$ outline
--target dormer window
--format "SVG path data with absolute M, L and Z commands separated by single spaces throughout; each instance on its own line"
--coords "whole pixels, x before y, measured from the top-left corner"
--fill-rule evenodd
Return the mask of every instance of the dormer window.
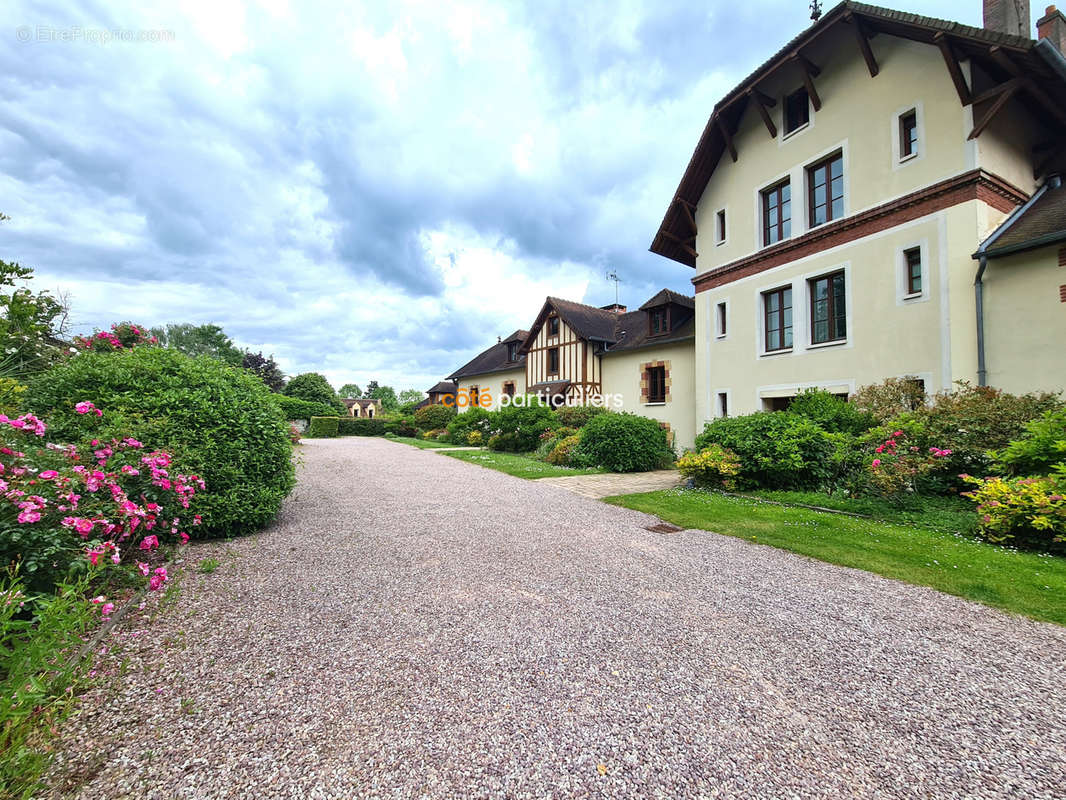
M 669 315 L 667 306 L 661 306 L 649 310 L 649 323 L 650 327 L 649 331 L 651 336 L 656 336 L 664 334 L 669 331 Z
M 518 355 L 518 342 L 509 342 L 507 345 L 508 362 L 516 362 Z
M 559 333 L 559 320 L 557 316 L 550 316 L 547 321 L 547 326 L 548 336 L 557 336 Z

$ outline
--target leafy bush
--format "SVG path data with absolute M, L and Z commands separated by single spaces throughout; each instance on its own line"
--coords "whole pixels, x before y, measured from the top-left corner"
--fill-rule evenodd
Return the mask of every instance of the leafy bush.
M 817 424 L 824 430 L 830 433 L 860 434 L 872 428 L 877 423 L 873 413 L 858 408 L 853 404 L 822 389 L 806 389 L 794 398 L 788 409 L 789 412 L 809 419 Z
M 571 427 L 563 426 L 558 428 L 547 430 L 542 433 L 539 438 L 540 443 L 533 454 L 535 458 L 542 460 L 546 460 L 549 454 L 553 451 L 560 441 L 571 436 L 578 433 L 578 429 Z
M 786 412 L 760 412 L 745 416 L 721 418 L 709 423 L 695 441 L 697 452 L 717 443 L 736 454 L 741 460 L 741 470 L 736 481 L 741 488 L 799 489 L 820 487 L 830 479 L 834 444 L 832 438 L 815 423 L 806 418 Z
M 490 450 L 505 452 L 521 452 L 520 440 L 518 434 L 511 432 L 495 434 L 489 438 L 487 445 Z
M 532 399 L 526 406 L 507 406 L 494 413 L 495 431 L 501 435 L 494 449 L 516 452 L 528 452 L 537 449 L 542 433 L 559 426 L 557 414 L 549 406 L 541 404 Z
M 409 437 L 415 437 L 419 436 L 419 431 L 412 416 L 406 415 L 398 419 L 392 420 L 387 420 L 384 422 L 386 435 L 390 434 L 394 436 Z
M 275 393 L 270 395 L 270 399 L 279 407 L 286 420 L 290 421 L 297 420 L 304 420 L 308 421 L 314 416 L 335 416 L 335 409 L 329 404 L 314 402 L 295 397 Z
M 677 466 L 682 475 L 693 479 L 697 486 L 705 487 L 722 488 L 731 491 L 736 488 L 736 479 L 741 469 L 741 461 L 735 453 L 717 444 L 713 444 L 697 452 L 685 453 L 679 460 Z
M 666 431 L 655 420 L 625 412 L 617 413 L 612 412 L 595 416 L 581 431 L 580 443 L 574 452 L 575 456 L 612 471 L 621 472 L 646 471 L 665 467 L 673 461 L 674 453 L 668 442 Z
M 607 412 L 607 409 L 601 406 L 562 406 L 556 410 L 558 421 L 562 426 L 577 429 L 585 426 L 594 417 Z
M 1056 463 L 1066 462 L 1066 410 L 1046 411 L 1043 416 L 1028 423 L 1022 436 L 1008 444 L 1004 450 L 991 454 L 996 460 L 996 467 L 1012 475 L 1047 475 Z
M 339 426 L 340 418 L 335 416 L 313 416 L 310 420 L 307 432 L 308 438 L 332 438 L 339 435 Z
M 474 430 L 469 433 L 467 437 L 467 444 L 471 446 L 481 446 L 483 442 L 483 436 L 481 432 L 477 430 Z
M 118 350 L 126 350 L 141 346 L 156 346 L 158 342 L 157 338 L 146 328 L 130 322 L 122 322 L 111 326 L 110 331 L 97 331 L 90 337 L 75 336 L 73 341 L 79 347 L 96 352 L 110 352 Z
M 338 435 L 343 436 L 383 436 L 386 431 L 386 424 L 384 420 L 377 418 L 358 418 L 347 416 L 339 418 Z
M 927 475 L 938 470 L 942 461 L 952 456 L 952 450 L 935 447 L 924 448 L 911 442 L 905 430 L 896 430 L 875 449 L 876 456 L 871 463 L 871 486 L 884 498 L 898 500 L 922 490 L 921 480 Z
M 436 429 L 434 430 L 425 431 L 422 435 L 423 440 L 440 440 L 440 436 L 449 432 L 445 429 Z
M 414 421 L 417 428 L 424 430 L 446 428 L 457 413 L 456 408 L 438 404 L 434 404 L 418 409 L 414 412 Z
M 284 387 L 283 394 L 287 396 L 329 406 L 338 415 L 347 414 L 347 408 L 343 401 L 337 396 L 332 387 L 324 376 L 318 373 L 303 373 L 292 378 Z
M 1011 541 L 1029 547 L 1035 547 L 1046 550 L 1062 550 L 1061 544 L 1066 540 L 1066 466 L 1058 465 L 1052 476 L 1041 478 L 1017 478 L 1005 479 L 997 477 L 982 479 L 966 477 L 966 481 L 978 488 L 963 494 L 976 502 L 979 519 L 979 533 L 987 540 L 998 543 Z
M 490 412 L 480 407 L 471 407 L 464 412 L 458 414 L 448 423 L 447 428 L 453 443 L 461 445 L 467 445 L 469 433 L 475 430 L 479 431 L 483 437 L 490 437 L 494 432 L 495 419 L 494 412 Z
M 922 382 L 913 376 L 901 378 L 890 378 L 878 384 L 873 384 L 861 387 L 850 398 L 851 404 L 858 410 L 872 414 L 877 423 L 885 424 L 902 414 L 916 410 L 926 403 L 927 396 Z
M 547 455 L 545 459 L 548 463 L 559 466 L 576 466 L 573 462 L 575 451 L 581 440 L 581 436 L 575 433 L 560 439 L 552 440 L 555 442 L 553 447 Z
M 108 419 L 122 434 L 142 441 L 149 450 L 168 450 L 186 471 L 204 479 L 210 491 L 203 499 L 201 536 L 237 534 L 251 531 L 273 520 L 295 480 L 288 426 L 263 383 L 253 375 L 210 358 L 191 358 L 178 352 L 157 347 L 137 348 L 133 350 L 79 355 L 32 381 L 25 405 L 50 421 L 55 440 L 78 443 L 93 428 L 95 416 L 75 413 L 75 404 L 90 398 L 108 413 Z
M 26 391 L 27 387 L 23 384 L 11 378 L 0 378 L 0 413 L 11 416 L 17 414 L 21 406 L 23 397 Z

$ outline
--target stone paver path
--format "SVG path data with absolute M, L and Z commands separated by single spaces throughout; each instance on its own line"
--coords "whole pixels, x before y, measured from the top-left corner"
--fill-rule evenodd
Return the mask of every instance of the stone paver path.
M 935 592 L 697 530 L 664 536 L 645 530 L 655 519 L 585 498 L 542 481 L 528 481 L 386 440 L 354 437 L 304 443 L 299 483 L 276 525 L 254 537 L 190 547 L 174 606 L 147 624 L 159 598 L 120 629 L 125 651 L 100 669 L 124 668 L 121 679 L 86 696 L 82 712 L 66 724 L 51 797 L 110 798 L 641 798 L 1062 797 L 1066 786 L 1066 630 L 1016 617 Z M 207 556 L 222 563 L 209 575 L 195 568 Z
M 684 480 L 676 470 L 660 470 L 651 472 L 622 474 L 616 473 L 540 478 L 539 482 L 550 484 L 589 498 L 599 498 L 617 495 L 639 493 L 676 488 Z

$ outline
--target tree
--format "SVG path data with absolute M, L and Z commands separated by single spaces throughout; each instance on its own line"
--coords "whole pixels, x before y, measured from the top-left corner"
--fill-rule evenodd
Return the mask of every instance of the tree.
M 164 327 L 151 328 L 151 333 L 155 335 L 162 346 L 182 352 L 190 356 L 208 355 L 233 366 L 241 365 L 244 355 L 236 346 L 219 325 L 211 324 L 194 325 L 187 323 L 169 324 Z
M 44 370 L 57 361 L 65 348 L 62 338 L 66 333 L 68 311 L 65 301 L 46 292 L 33 293 L 29 288 L 15 288 L 18 282 L 31 280 L 33 270 L 17 263 L 0 260 L 0 287 L 14 287 L 10 294 L 0 294 L 0 376 L 22 379 Z M 10 218 L 0 213 L 0 222 Z
M 394 389 L 390 386 L 377 386 L 370 395 L 371 398 L 379 400 L 384 410 L 395 410 L 400 406 Z
M 283 393 L 288 396 L 298 398 L 306 401 L 327 404 L 337 409 L 339 413 L 346 413 L 346 406 L 338 397 L 325 377 L 318 373 L 303 373 L 292 378 L 284 388 Z
M 424 392 L 416 389 L 403 389 L 398 396 L 398 402 L 402 405 L 421 402 L 425 397 Z
M 365 391 L 363 395 L 364 398 L 374 398 L 374 393 L 379 387 L 378 381 L 372 379 L 368 384 Z
M 338 391 L 338 395 L 344 398 L 358 398 L 362 396 L 362 391 L 358 385 L 354 383 L 345 383 Z
M 272 392 L 281 392 L 285 385 L 284 375 L 272 357 L 263 357 L 262 351 L 253 354 L 249 351 L 244 353 L 241 366 L 261 379 Z

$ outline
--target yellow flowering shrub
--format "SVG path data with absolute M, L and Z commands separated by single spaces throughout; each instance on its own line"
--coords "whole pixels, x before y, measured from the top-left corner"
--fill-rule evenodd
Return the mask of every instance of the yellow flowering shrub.
M 693 479 L 697 485 L 732 490 L 736 488 L 736 479 L 741 469 L 741 461 L 735 453 L 721 445 L 713 444 L 697 452 L 688 452 L 681 456 L 677 463 L 678 468 L 682 475 Z
M 1009 478 L 994 477 L 982 479 L 964 476 L 965 481 L 978 487 L 964 494 L 977 504 L 979 532 L 985 539 L 997 543 L 1013 540 L 1026 545 L 1044 547 L 1066 542 L 1066 466 L 1059 464 L 1051 477 Z
M 580 434 L 574 434 L 563 438 L 557 442 L 546 458 L 547 462 L 554 465 L 565 466 L 570 465 L 572 452 L 580 441 Z
M 0 378 L 0 413 L 13 417 L 17 414 L 20 409 L 22 397 L 26 390 L 26 386 L 11 378 Z
M 467 445 L 472 446 L 481 446 L 483 442 L 483 435 L 479 430 L 474 430 L 469 433 L 467 437 Z

